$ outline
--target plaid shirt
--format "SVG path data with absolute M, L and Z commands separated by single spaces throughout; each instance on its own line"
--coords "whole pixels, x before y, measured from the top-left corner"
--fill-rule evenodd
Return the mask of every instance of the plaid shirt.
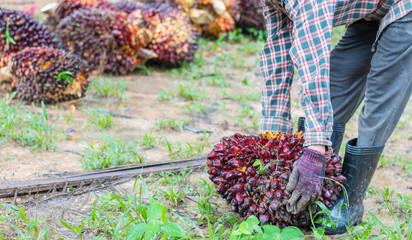
M 290 89 L 292 82 L 294 70 L 294 65 L 297 70 L 300 92 L 299 96 L 301 104 L 306 116 L 305 145 L 322 145 L 331 146 L 330 140 L 333 123 L 333 112 L 330 98 L 329 85 L 329 76 L 332 30 L 334 26 L 347 25 L 364 18 L 369 21 L 380 21 L 380 27 L 372 52 L 376 46 L 376 42 L 380 34 L 388 25 L 412 11 L 412 0 L 307 0 L 303 1 L 291 0 L 261 0 L 264 8 L 264 14 L 268 32 L 268 40 L 261 54 L 260 66 L 265 82 L 262 93 L 262 104 L 261 131 L 267 131 L 288 133 L 292 132 L 292 126 L 290 112 Z

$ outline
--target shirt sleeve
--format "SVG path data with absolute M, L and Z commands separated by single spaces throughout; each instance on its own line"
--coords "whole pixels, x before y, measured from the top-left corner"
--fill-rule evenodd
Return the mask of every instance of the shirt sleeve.
M 292 44 L 292 23 L 285 13 L 274 7 L 270 0 L 262 0 L 266 25 L 268 33 L 268 38 L 260 57 L 260 69 L 263 75 L 265 81 L 262 92 L 262 108 L 260 126 L 260 130 L 264 131 L 288 133 L 292 133 L 292 124 L 290 114 L 290 89 L 293 77 L 293 63 L 289 54 Z
M 305 145 L 322 145 L 331 146 L 330 138 L 332 133 L 333 119 L 333 112 L 330 97 L 329 79 L 331 40 L 333 27 L 334 1 L 314 0 L 304 1 L 288 1 L 285 7 L 289 14 L 293 22 L 293 34 L 294 40 L 291 47 L 290 54 L 292 60 L 297 70 L 298 76 L 298 83 L 300 88 L 300 92 L 299 96 L 301 104 L 306 116 L 305 127 Z

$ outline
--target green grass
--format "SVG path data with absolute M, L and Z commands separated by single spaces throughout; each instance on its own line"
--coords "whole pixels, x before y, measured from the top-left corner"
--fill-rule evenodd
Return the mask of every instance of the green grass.
M 84 148 L 84 152 L 82 156 L 81 161 L 85 169 L 90 170 L 94 170 L 117 166 L 121 165 L 132 164 L 134 163 L 139 164 L 144 163 L 144 159 L 139 153 L 137 149 L 138 143 L 123 142 L 119 139 L 112 138 L 111 136 L 107 136 L 100 140 L 100 144 L 94 143 L 90 143 Z
M 128 98 L 127 94 L 125 93 L 127 89 L 131 84 L 131 83 L 123 79 L 117 80 L 113 80 L 110 78 L 96 77 L 90 81 L 89 87 L 94 97 L 100 97 L 105 98 L 114 97 L 123 100 L 127 100 Z
M 174 144 L 168 141 L 167 137 L 163 138 L 165 149 L 169 152 L 169 156 L 170 156 L 174 159 L 191 157 L 192 156 L 198 155 L 203 153 L 206 147 L 209 148 L 210 146 L 208 143 L 208 139 L 209 139 L 211 135 L 207 135 L 205 132 L 204 135 L 203 142 L 199 144 L 193 143 L 186 143 L 178 142 Z
M 87 123 L 85 127 L 87 128 L 94 125 L 95 126 L 96 126 L 101 130 L 108 129 L 114 126 L 112 116 L 106 113 L 101 109 L 90 109 L 89 107 L 89 111 L 87 114 L 91 121 Z
M 56 125 L 60 119 L 61 115 L 58 115 L 53 121 L 47 112 L 46 107 L 42 101 L 41 106 L 42 112 L 37 111 L 33 103 L 32 109 L 28 110 L 21 104 L 12 105 L 6 96 L 0 103 L 0 138 L 2 141 L 9 140 L 18 142 L 22 147 L 29 146 L 32 151 L 37 150 L 41 151 L 46 150 L 56 150 L 56 143 L 61 139 L 61 135 L 63 131 L 63 127 L 58 128 Z
M 154 129 L 157 131 L 163 130 L 168 131 L 182 131 L 184 127 L 185 126 L 189 124 L 191 122 L 188 120 L 184 120 L 170 119 L 166 119 L 162 118 L 158 120 L 155 120 L 154 125 Z

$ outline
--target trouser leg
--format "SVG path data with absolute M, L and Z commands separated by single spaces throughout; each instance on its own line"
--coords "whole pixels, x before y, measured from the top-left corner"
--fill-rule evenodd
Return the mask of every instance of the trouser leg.
M 359 117 L 358 146 L 379 146 L 384 145 L 392 133 L 398 122 L 408 102 L 412 92 L 412 13 L 409 14 L 388 26 L 380 36 L 375 54 L 373 56 L 371 64 L 371 68 L 366 81 L 365 101 Z
M 349 26 L 345 34 L 331 53 L 330 82 L 330 87 L 331 99 L 334 115 L 334 125 L 339 124 L 346 124 L 351 118 L 362 101 L 364 97 L 366 78 L 371 66 L 371 61 L 373 54 L 371 50 L 373 44 L 379 27 L 379 23 L 361 20 Z

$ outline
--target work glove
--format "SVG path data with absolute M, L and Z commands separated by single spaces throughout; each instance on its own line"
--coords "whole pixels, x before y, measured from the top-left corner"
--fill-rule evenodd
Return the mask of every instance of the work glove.
M 288 201 L 286 207 L 288 212 L 295 214 L 305 209 L 311 203 L 317 200 L 321 194 L 325 173 L 326 159 L 325 155 L 317 151 L 311 149 L 305 148 L 300 158 L 294 163 L 294 167 L 289 179 L 289 182 L 286 187 L 286 191 L 292 192 L 291 198 Z

